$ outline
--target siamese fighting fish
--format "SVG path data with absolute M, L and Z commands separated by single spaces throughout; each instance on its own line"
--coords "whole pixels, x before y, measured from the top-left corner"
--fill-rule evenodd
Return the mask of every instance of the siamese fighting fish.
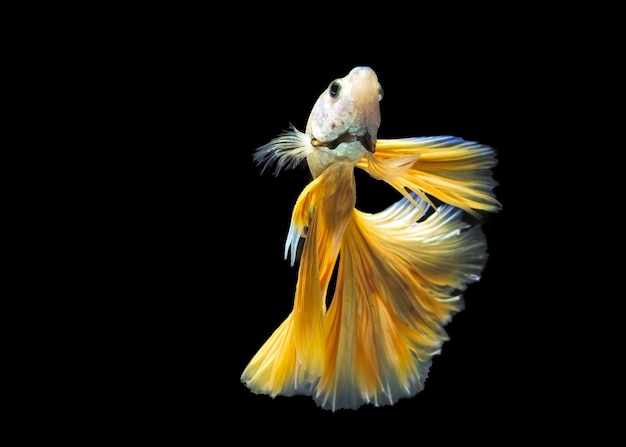
M 306 161 L 312 177 L 295 202 L 285 244 L 285 258 L 299 269 L 292 311 L 263 344 L 244 369 L 240 379 L 253 393 L 273 396 L 308 395 L 325 410 L 356 409 L 367 403 L 374 406 L 393 405 L 400 399 L 413 397 L 422 390 L 432 361 L 448 338 L 444 327 L 463 306 L 463 293 L 470 284 L 478 281 L 488 258 L 487 241 L 481 227 L 482 213 L 497 212 L 502 208 L 493 191 L 497 184 L 491 171 L 497 162 L 494 148 L 453 136 L 435 136 L 392 139 L 377 139 L 381 120 L 379 104 L 384 92 L 373 69 L 358 65 L 344 77 L 333 80 L 314 103 L 304 133 L 293 126 L 253 152 L 253 160 L 262 172 L 272 167 L 275 174 Z M 355 173 L 357 168 L 398 190 L 398 197 L 380 212 L 370 213 L 355 208 L 357 195 Z M 478 218 L 470 225 L 464 213 Z M 334 277 L 334 289 L 328 287 Z

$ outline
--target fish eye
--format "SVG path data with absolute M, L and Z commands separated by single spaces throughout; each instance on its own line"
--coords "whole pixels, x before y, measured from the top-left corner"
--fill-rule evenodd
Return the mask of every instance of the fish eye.
M 381 101 L 384 95 L 384 91 L 382 87 L 379 82 L 378 87 L 378 98 L 379 102 Z
M 336 98 L 339 94 L 341 87 L 341 85 L 337 79 L 330 84 L 329 89 L 329 93 L 331 97 L 332 98 Z

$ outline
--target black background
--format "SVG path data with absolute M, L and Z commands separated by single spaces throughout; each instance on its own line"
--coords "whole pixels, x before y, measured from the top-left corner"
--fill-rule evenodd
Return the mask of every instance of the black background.
M 553 114 L 562 99 L 561 71 L 552 69 L 561 53 L 529 43 L 525 30 L 484 19 L 481 26 L 443 24 L 377 33 L 361 22 L 367 32 L 322 41 L 296 24 L 288 28 L 278 19 L 253 30 L 234 27 L 226 34 L 197 21 L 155 28 L 124 48 L 124 62 L 111 72 L 112 82 L 102 86 L 103 97 L 119 102 L 116 114 L 109 118 L 110 134 L 131 130 L 110 156 L 121 179 L 109 178 L 109 186 L 121 189 L 112 225 L 123 247 L 110 279 L 111 291 L 125 295 L 115 310 L 120 350 L 112 348 L 109 379 L 101 385 L 115 397 L 121 417 L 149 432 L 198 436 L 208 442 L 218 435 L 232 441 L 248 439 L 275 441 L 295 429 L 298 440 L 327 440 L 336 429 L 352 440 L 368 439 L 372 431 L 401 436 L 478 439 L 533 437 L 542 430 L 559 431 L 552 414 L 563 411 L 575 399 L 564 383 L 561 362 L 566 357 L 564 333 L 551 328 L 563 299 L 559 274 L 555 270 L 560 242 L 548 236 L 561 225 L 544 216 L 553 212 L 549 201 L 565 187 L 551 177 L 567 147 L 552 144 Z M 465 308 L 447 327 L 450 338 L 434 361 L 423 392 L 387 407 L 331 412 L 319 409 L 309 396 L 271 398 L 251 393 L 240 381 L 241 372 L 257 350 L 291 310 L 297 271 L 282 256 L 293 203 L 310 178 L 305 167 L 274 176 L 253 165 L 252 153 L 291 124 L 303 130 L 313 103 L 332 79 L 344 76 L 356 65 L 368 65 L 376 71 L 385 92 L 379 138 L 452 135 L 490 145 L 497 151 L 496 194 L 504 210 L 485 218 L 483 227 L 488 239 L 490 257 L 481 279 L 465 292 Z M 383 184 L 358 175 L 358 208 L 374 212 L 390 204 L 395 196 Z M 458 28 L 446 37 L 440 31 Z

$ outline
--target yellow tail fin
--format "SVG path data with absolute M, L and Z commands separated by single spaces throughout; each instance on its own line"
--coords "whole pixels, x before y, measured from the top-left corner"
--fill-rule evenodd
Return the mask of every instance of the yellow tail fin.
M 416 222 L 422 212 L 408 199 L 404 198 L 379 214 L 367 214 L 356 210 L 345 232 L 341 247 L 336 291 L 325 320 L 326 354 L 325 365 L 315 398 L 320 406 L 334 410 L 341 408 L 356 408 L 366 403 L 377 405 L 394 404 L 399 398 L 412 396 L 422 389 L 432 358 L 447 338 L 443 327 L 462 306 L 461 293 L 469 283 L 478 280 L 487 258 L 485 238 L 479 228 L 471 228 L 461 220 L 462 211 L 446 205 L 420 223 Z M 416 194 L 411 197 L 421 206 L 423 202 Z

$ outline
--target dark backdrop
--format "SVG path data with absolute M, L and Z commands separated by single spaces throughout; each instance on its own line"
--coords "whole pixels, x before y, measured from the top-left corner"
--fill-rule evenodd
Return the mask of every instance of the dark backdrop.
M 112 144 L 114 162 L 125 178 L 115 210 L 125 247 L 116 260 L 129 283 L 118 287 L 118 276 L 111 274 L 114 296 L 122 296 L 116 315 L 123 321 L 118 350 L 111 358 L 112 378 L 102 386 L 119 396 L 117 410 L 151 431 L 197 435 L 207 441 L 219 434 L 235 441 L 248 437 L 272 442 L 295 429 L 300 440 L 327 440 L 330 428 L 366 440 L 372 431 L 391 436 L 436 434 L 440 439 L 460 435 L 483 439 L 495 438 L 494 426 L 507 438 L 553 426 L 552 414 L 567 403 L 558 368 L 563 334 L 548 330 L 557 297 L 551 292 L 559 287 L 554 270 L 556 247 L 543 235 L 557 226 L 541 216 L 551 212 L 544 201 L 553 161 L 564 148 L 543 143 L 555 100 L 537 91 L 538 85 L 560 86 L 545 64 L 547 57 L 506 32 L 506 27 L 486 23 L 481 31 L 461 33 L 445 43 L 435 33 L 407 33 L 382 39 L 318 43 L 278 30 L 271 39 L 257 31 L 238 40 L 194 23 L 189 29 L 179 24 L 172 33 L 150 33 L 143 44 L 132 48 L 116 80 L 123 89 L 113 92 L 123 98 L 111 120 L 111 134 L 128 129 L 133 131 Z M 303 130 L 314 101 L 332 79 L 344 76 L 355 65 L 371 65 L 385 90 L 379 138 L 439 135 L 452 135 L 494 146 L 499 162 L 493 173 L 499 184 L 495 191 L 504 209 L 483 221 L 491 255 L 480 282 L 470 285 L 465 294 L 465 309 L 446 327 L 451 338 L 434 360 L 424 391 L 393 406 L 332 413 L 318 408 L 310 397 L 271 398 L 252 394 L 238 379 L 247 362 L 291 309 L 297 273 L 282 256 L 293 203 L 310 178 L 307 169 L 262 174 L 252 161 L 252 152 L 292 124 Z M 369 179 L 360 176 L 359 207 L 375 210 L 391 202 L 387 189 Z

